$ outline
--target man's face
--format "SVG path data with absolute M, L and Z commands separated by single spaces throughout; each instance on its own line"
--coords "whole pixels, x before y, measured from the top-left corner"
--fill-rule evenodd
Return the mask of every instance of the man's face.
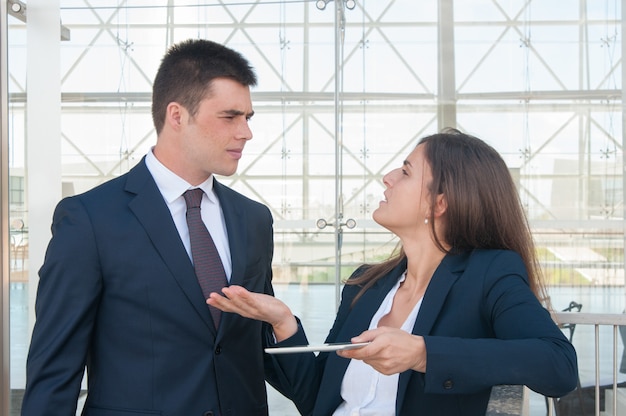
M 197 113 L 193 116 L 186 112 L 181 121 L 180 147 L 183 159 L 186 166 L 182 166 L 188 177 L 203 181 L 211 174 L 228 176 L 235 173 L 246 142 L 253 137 L 248 123 L 253 114 L 250 92 L 250 88 L 228 78 L 219 78 L 212 81 L 210 95 L 200 102 Z

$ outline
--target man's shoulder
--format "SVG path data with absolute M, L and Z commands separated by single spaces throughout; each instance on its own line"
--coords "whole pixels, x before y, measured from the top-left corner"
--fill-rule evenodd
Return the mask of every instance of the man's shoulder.
M 79 200 L 88 203 L 91 201 L 101 203 L 106 200 L 118 196 L 123 199 L 122 195 L 129 191 L 129 187 L 137 189 L 145 188 L 146 182 L 152 179 L 143 161 L 139 163 L 128 171 L 120 175 L 109 179 L 89 189 L 64 199 L 65 200 Z M 135 185 L 131 185 L 134 181 Z

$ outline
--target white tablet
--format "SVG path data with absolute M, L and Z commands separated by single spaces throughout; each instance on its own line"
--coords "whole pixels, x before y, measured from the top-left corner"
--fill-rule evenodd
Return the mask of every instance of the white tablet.
M 284 354 L 293 353 L 316 352 L 323 352 L 343 350 L 353 349 L 362 347 L 369 344 L 367 341 L 363 343 L 336 343 L 313 345 L 300 346 L 286 347 L 277 347 L 265 348 L 265 352 L 269 354 Z

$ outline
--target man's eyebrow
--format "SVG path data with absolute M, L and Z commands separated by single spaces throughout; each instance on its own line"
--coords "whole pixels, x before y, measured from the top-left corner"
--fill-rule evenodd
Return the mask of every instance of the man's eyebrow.
M 412 165 L 408 160 L 404 160 L 403 162 L 403 166 L 413 167 L 412 166 Z
M 244 115 L 248 118 L 250 118 L 254 115 L 254 111 L 247 113 L 247 114 L 242 111 L 233 109 L 229 110 L 226 110 L 222 112 L 223 114 L 233 116 L 240 116 Z

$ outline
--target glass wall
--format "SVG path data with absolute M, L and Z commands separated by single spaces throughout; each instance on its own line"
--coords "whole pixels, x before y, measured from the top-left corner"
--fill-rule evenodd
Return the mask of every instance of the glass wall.
M 556 308 L 565 307 L 573 297 L 583 303 L 586 312 L 622 312 L 624 308 L 624 187 L 622 81 L 622 1 L 505 0 L 359 0 L 355 2 L 334 1 L 102 0 L 59 0 L 64 39 L 60 41 L 61 83 L 61 136 L 44 139 L 60 141 L 60 157 L 62 192 L 58 197 L 79 193 L 121 174 L 137 163 L 156 141 L 150 114 L 151 83 L 162 56 L 170 44 L 189 38 L 209 38 L 239 50 L 254 64 L 260 83 L 253 91 L 255 114 L 251 124 L 255 138 L 248 143 L 236 175 L 218 180 L 269 206 L 275 219 L 274 280 L 278 295 L 294 301 L 307 323 L 319 329 L 320 342 L 331 325 L 340 284 L 360 262 L 384 259 L 397 244 L 393 237 L 370 219 L 383 193 L 382 175 L 399 165 L 420 138 L 449 125 L 478 136 L 494 146 L 504 157 L 514 175 L 536 237 Z M 29 196 L 29 172 L 45 166 L 27 166 L 26 138 L 31 139 L 26 128 L 26 72 L 27 29 L 23 19 L 8 16 L 8 142 L 9 188 L 10 228 L 11 389 L 18 393 L 24 387 L 24 363 L 33 316 L 34 289 L 43 254 L 29 249 L 29 211 L 38 203 Z M 312 301 L 314 294 L 329 288 L 332 301 Z M 272 396 L 274 409 L 282 409 L 281 398 Z

